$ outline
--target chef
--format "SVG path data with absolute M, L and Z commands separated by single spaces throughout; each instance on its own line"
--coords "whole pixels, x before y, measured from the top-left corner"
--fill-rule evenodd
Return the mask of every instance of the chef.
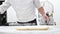
M 37 25 L 36 18 L 34 17 L 36 17 L 35 13 L 35 9 L 36 7 L 39 12 L 43 17 L 44 18 L 47 20 L 49 20 L 48 15 L 47 17 L 42 6 L 44 5 L 41 5 L 40 1 L 38 0 L 7 0 L 7 1 L 3 3 L 0 7 L 0 10 L 1 14 L 5 11 L 11 6 L 13 7 L 16 12 L 16 15 L 18 19 L 17 21 L 18 25 L 27 26 Z

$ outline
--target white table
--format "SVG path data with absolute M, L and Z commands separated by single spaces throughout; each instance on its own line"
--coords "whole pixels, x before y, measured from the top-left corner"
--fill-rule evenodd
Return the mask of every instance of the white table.
M 22 26 L 8 26 L 10 27 L 6 26 L 7 27 L 1 26 L 0 29 L 0 34 L 60 34 L 60 26 L 49 26 L 49 30 L 42 30 L 38 31 L 40 30 L 36 30 L 28 31 L 29 30 L 23 31 L 21 30 L 17 30 L 15 29 Z M 35 25 L 34 27 L 36 27 Z M 41 27 L 43 27 L 42 25 Z M 26 27 L 27 27 L 27 26 L 26 25 Z M 32 25 L 32 27 L 33 27 L 33 26 Z M 44 25 L 44 27 L 45 27 L 45 26 Z

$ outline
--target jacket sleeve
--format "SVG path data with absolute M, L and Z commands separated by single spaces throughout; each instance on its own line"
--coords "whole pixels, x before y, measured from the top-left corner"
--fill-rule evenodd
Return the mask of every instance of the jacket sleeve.
M 33 0 L 34 6 L 37 8 L 39 8 L 43 6 L 43 2 L 42 4 L 39 0 Z
M 0 4 L 0 12 L 1 14 L 5 12 L 3 11 L 6 11 L 11 5 L 9 0 L 5 1 L 1 6 Z

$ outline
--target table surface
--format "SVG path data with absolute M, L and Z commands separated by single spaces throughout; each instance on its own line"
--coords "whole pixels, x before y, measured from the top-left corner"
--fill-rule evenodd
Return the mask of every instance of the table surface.
M 60 26 L 0 26 L 0 33 L 3 34 L 29 34 L 27 33 L 34 34 L 41 34 L 39 33 L 44 34 L 46 34 L 44 33 L 49 34 L 47 33 L 52 34 L 59 34 L 60 32 Z M 24 27 L 31 27 L 29 28 L 34 27 L 34 28 L 39 27 L 49 27 L 49 29 L 47 30 L 23 30 L 25 31 L 21 30 L 16 30 L 16 28 L 21 28 L 22 27 L 26 28 Z

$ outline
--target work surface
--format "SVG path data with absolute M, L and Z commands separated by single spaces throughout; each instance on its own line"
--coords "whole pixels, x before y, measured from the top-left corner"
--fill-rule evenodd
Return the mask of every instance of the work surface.
M 47 30 L 16 30 L 16 28 L 19 28 L 24 27 L 22 26 L 1 26 L 0 29 L 0 34 L 60 34 L 60 26 L 24 26 L 25 27 L 23 28 L 28 27 L 33 28 L 31 27 L 35 28 L 38 27 L 36 28 L 41 27 L 49 27 L 49 29 Z

